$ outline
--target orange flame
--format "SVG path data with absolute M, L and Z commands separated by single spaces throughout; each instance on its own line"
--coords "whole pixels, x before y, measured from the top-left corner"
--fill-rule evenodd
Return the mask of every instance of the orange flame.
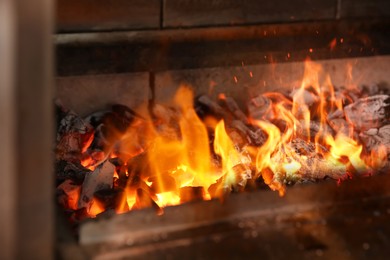
M 247 120 L 265 133 L 266 139 L 261 146 L 255 147 L 246 146 L 238 148 L 229 136 L 225 128 L 229 122 L 208 117 L 202 121 L 197 115 L 193 107 L 193 95 L 191 89 L 185 86 L 180 87 L 174 97 L 173 102 L 179 112 L 174 124 L 161 129 L 149 122 L 144 138 L 148 140 L 147 158 L 148 172 L 137 173 L 136 180 L 126 187 L 116 212 L 121 213 L 133 209 L 151 206 L 162 207 L 180 204 L 192 196 L 181 197 L 185 192 L 198 190 L 195 198 L 210 199 L 213 195 L 207 191 L 214 185 L 219 185 L 219 188 L 228 189 L 237 185 L 244 187 L 248 179 L 262 177 L 265 183 L 273 190 L 277 190 L 281 196 L 285 193 L 285 183 L 290 179 L 299 179 L 303 171 L 308 170 L 314 171 L 325 162 L 347 173 L 350 169 L 358 173 L 366 172 L 372 167 L 380 166 L 387 154 L 386 147 L 379 147 L 366 158 L 362 158 L 363 146 L 344 132 L 334 135 L 328 125 L 329 113 L 343 110 L 343 100 L 336 95 L 330 76 L 325 75 L 320 65 L 307 60 L 301 85 L 293 90 L 290 99 L 278 93 L 267 93 L 263 96 L 271 100 L 271 107 L 267 110 L 270 115 L 259 120 Z M 126 160 L 142 152 L 132 138 L 134 132 L 128 132 L 124 138 L 131 147 L 124 157 Z M 95 216 L 105 210 L 103 205 L 94 199 L 89 211 L 90 216 Z M 308 151 L 301 151 L 295 146 L 296 142 L 306 145 L 312 150 Z M 207 128 L 214 128 L 214 141 L 211 146 Z M 81 163 L 88 168 L 93 158 L 87 156 Z M 220 164 L 213 161 L 212 156 L 213 152 L 220 156 Z M 221 93 L 218 98 L 225 101 L 226 95 Z M 317 122 L 316 129 L 313 133 L 313 121 Z M 352 77 L 351 69 L 348 67 L 348 76 Z M 283 128 L 274 122 L 283 122 Z M 337 43 L 332 40 L 331 49 Z M 132 174 L 129 170 L 129 178 L 133 178 Z

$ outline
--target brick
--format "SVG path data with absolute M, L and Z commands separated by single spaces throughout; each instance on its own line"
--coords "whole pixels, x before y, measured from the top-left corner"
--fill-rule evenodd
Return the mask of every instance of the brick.
M 341 8 L 340 13 L 342 18 L 361 17 L 371 17 L 390 16 L 390 2 L 387 0 L 341 0 Z
M 149 97 L 149 77 L 148 73 L 132 73 L 130 74 L 93 75 L 83 76 L 60 77 L 56 79 L 57 85 L 57 96 L 65 107 L 73 110 L 82 116 L 85 116 L 93 112 L 105 109 L 108 105 L 116 103 L 126 105 L 131 108 L 136 110 L 142 114 L 144 114 L 146 110 L 146 103 Z
M 72 0 L 59 0 L 57 3 L 57 31 L 62 32 L 99 31 L 104 30 L 146 29 L 155 28 L 160 28 L 160 18 L 161 0 Z
M 311 20 L 316 20 L 331 19 L 335 17 L 336 5 L 336 0 L 320 0 L 316 1 L 310 0 L 298 0 L 294 1 L 284 0 L 262 1 L 254 0 L 243 0 L 239 1 L 235 0 L 165 0 L 163 8 L 163 27 L 184 27 L 199 26 L 222 25 L 234 25 L 258 23 L 285 22 Z

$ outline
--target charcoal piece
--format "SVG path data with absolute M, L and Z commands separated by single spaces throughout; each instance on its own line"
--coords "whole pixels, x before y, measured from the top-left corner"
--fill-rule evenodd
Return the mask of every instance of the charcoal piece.
M 371 85 L 369 86 L 365 85 L 361 86 L 361 93 L 362 97 L 367 97 L 375 95 L 390 95 L 390 87 L 388 83 L 386 82 L 379 82 L 381 83 Z
M 230 172 L 225 172 L 223 176 L 218 179 L 214 184 L 210 185 L 208 191 L 211 197 L 218 197 L 223 201 L 226 197 L 228 193 L 232 192 L 236 192 L 243 191 L 245 187 L 248 180 L 252 179 L 252 171 L 250 167 L 250 159 L 249 155 L 242 154 L 238 161 L 232 163 L 235 165 L 230 169 Z M 234 173 L 234 182 L 230 183 L 231 180 L 228 180 L 228 174 Z
M 244 113 L 239 107 L 235 100 L 231 97 L 225 97 L 221 99 L 220 98 L 220 103 L 224 104 L 223 105 L 234 117 L 235 118 L 246 124 L 248 123 L 248 121 L 247 117 Z
M 93 196 L 97 191 L 107 189 L 111 189 L 113 185 L 113 175 L 115 170 L 115 166 L 108 161 L 104 161 L 101 165 L 97 166 L 93 172 L 89 172 L 86 176 L 82 186 L 80 199 L 78 205 L 79 208 L 85 207 L 89 207 L 92 200 Z
M 64 135 L 71 132 L 75 132 L 81 134 L 85 134 L 89 133 L 94 130 L 93 129 L 92 125 L 91 125 L 80 117 L 74 112 L 72 111 L 68 111 L 65 116 L 64 116 L 60 122 L 57 133 L 57 142 L 58 140 L 59 142 L 63 135 Z
M 199 117 L 203 119 L 207 116 L 211 116 L 217 119 L 218 120 L 222 119 L 226 119 L 229 117 L 227 112 L 216 102 L 206 95 L 202 95 L 195 98 L 195 110 Z
M 180 202 L 182 203 L 186 203 L 186 202 L 203 200 L 205 193 L 204 187 L 200 186 L 193 187 L 189 186 L 184 187 L 180 188 Z
M 268 185 L 269 188 L 274 191 L 278 191 L 280 196 L 284 196 L 286 187 L 283 175 L 282 178 L 281 178 L 280 174 L 275 174 L 268 168 L 262 170 L 261 176 L 265 184 Z
M 66 160 L 75 161 L 79 160 L 81 155 L 91 142 L 93 137 L 94 130 L 92 126 L 86 122 L 76 114 L 72 111 L 68 111 L 66 115 L 60 122 L 57 133 L 56 158 L 60 160 Z
M 316 181 L 328 178 L 337 180 L 345 177 L 347 170 L 345 166 L 339 163 L 330 161 L 324 158 L 322 154 L 328 153 L 327 148 L 317 145 L 317 149 L 313 143 L 304 141 L 304 140 L 297 138 L 286 145 L 281 152 L 272 157 L 273 163 L 281 167 L 273 174 L 273 180 L 269 182 L 279 189 L 281 187 L 286 183 L 290 184 L 311 181 Z M 289 155 L 289 160 L 298 162 L 301 166 L 295 171 L 289 172 L 282 168 L 281 166 L 286 163 L 285 160 L 285 154 Z M 280 185 L 276 184 L 280 181 Z M 321 149 L 317 152 L 318 148 Z
M 144 118 L 133 110 L 128 107 L 124 105 L 119 104 L 116 104 L 112 105 L 112 111 L 117 115 L 118 123 L 117 121 L 118 130 L 122 130 L 125 131 L 127 127 L 131 124 L 136 120 L 144 120 Z
M 369 153 L 373 150 L 379 151 L 377 150 L 382 149 L 388 153 L 386 154 L 390 154 L 390 124 L 382 127 L 378 129 L 374 128 L 361 133 L 360 137 L 364 144 L 365 148 Z M 382 148 L 379 147 L 382 146 Z
M 274 118 L 274 114 L 272 106 L 272 102 L 269 98 L 262 95 L 260 95 L 256 97 L 251 99 L 248 105 L 248 112 L 251 119 L 258 120 L 269 120 L 273 118 Z
M 155 128 L 159 133 L 161 135 L 169 139 L 176 140 L 181 137 L 180 124 L 179 126 L 180 118 L 180 112 L 176 109 L 172 107 L 162 106 L 164 105 L 155 104 L 152 108 L 152 113 L 154 120 L 154 124 Z
M 56 178 L 57 182 L 62 182 L 69 179 L 79 184 L 81 184 L 83 181 L 86 175 L 91 172 L 90 170 L 84 167 L 78 162 L 71 162 L 63 160 L 58 160 L 60 161 L 56 161 L 55 167 L 56 173 Z
M 300 123 L 296 128 L 296 136 L 303 139 L 307 139 L 309 136 L 312 141 L 320 133 L 320 137 L 324 137 L 329 134 L 333 135 L 333 131 L 331 127 L 327 124 L 326 123 L 321 125 L 320 122 L 310 120 L 309 125 L 309 132 L 307 132 L 304 121 L 300 121 Z
M 119 207 L 125 195 L 124 191 L 121 189 L 101 189 L 103 190 L 99 190 L 94 193 L 94 198 L 98 200 L 103 206 L 106 209 L 115 209 Z
M 80 196 L 81 186 L 77 184 L 71 180 L 67 179 L 69 180 L 66 180 L 58 186 L 56 190 L 56 194 L 57 202 L 65 209 L 77 210 L 78 206 L 78 200 Z
M 372 128 L 379 128 L 389 123 L 390 123 L 390 96 L 386 95 L 378 95 L 365 98 L 363 98 L 349 105 L 344 108 L 347 121 L 354 125 L 356 130 L 361 131 L 359 132 L 368 130 Z
M 238 120 L 232 120 L 234 121 L 227 122 L 226 125 L 226 130 L 228 134 L 232 139 L 233 143 L 241 147 L 248 144 L 251 145 L 255 146 L 259 146 L 263 144 L 266 140 L 266 135 L 264 131 L 262 129 L 251 126 L 245 125 L 242 121 Z
M 131 126 L 136 125 L 142 124 L 145 120 L 135 112 L 126 106 L 117 104 L 111 107 L 111 110 L 101 111 L 92 114 L 86 117 L 85 120 L 95 127 L 95 133 L 93 142 L 91 145 L 91 150 L 101 150 L 106 153 L 111 150 L 113 146 L 126 132 Z
M 355 87 L 351 88 L 349 87 L 341 86 L 339 87 L 334 89 L 334 93 L 332 96 L 330 92 L 328 95 L 330 99 L 328 100 L 332 102 L 336 101 L 341 101 L 344 106 L 350 105 L 358 100 L 363 97 L 360 89 Z
M 111 208 L 112 209 L 108 209 L 96 215 L 96 218 L 99 219 L 109 219 L 113 217 L 117 214 L 116 210 Z
M 56 124 L 56 128 L 57 134 L 61 125 L 61 121 L 65 118 L 69 111 L 62 105 L 61 101 L 57 99 L 54 103 L 55 107 L 55 115 L 56 121 L 55 119 Z
M 329 113 L 327 117 L 327 120 L 339 119 L 343 119 L 345 116 L 343 111 L 338 109 L 337 109 L 334 111 Z
M 129 159 L 127 162 L 128 173 L 130 177 L 135 175 L 138 176 L 142 176 L 143 178 L 150 177 L 152 173 L 151 172 L 150 164 L 149 163 L 149 159 L 146 153 L 142 153 Z
M 88 211 L 86 208 L 80 208 L 73 212 L 73 214 L 71 216 L 70 220 L 75 223 L 78 223 L 88 218 L 90 218 L 90 214 L 89 216 Z
M 231 187 L 229 187 L 223 184 L 225 178 L 221 177 L 213 184 L 208 188 L 208 192 L 212 198 L 217 198 L 224 202 L 231 192 Z
M 123 159 L 122 161 L 121 158 L 116 157 L 114 158 L 110 158 L 109 160 L 114 166 L 119 167 L 124 165 Z
M 296 103 L 302 105 L 306 105 L 308 108 L 319 101 L 319 97 L 318 94 L 314 93 L 313 92 L 306 89 L 299 88 L 294 90 L 293 90 L 290 95 L 290 96 Z
M 113 184 L 114 188 L 119 189 L 125 189 L 127 185 L 128 179 L 127 165 L 124 165 L 120 166 L 116 166 L 116 170 L 117 176 L 118 177 L 114 178 L 114 182 Z
M 235 174 L 235 184 L 232 186 L 234 191 L 241 191 L 245 188 L 247 181 L 247 180 L 252 178 L 252 173 L 251 169 L 247 165 L 243 163 L 238 163 L 240 164 L 236 164 L 232 169 L 232 170 Z
M 155 209 L 159 213 L 163 212 L 162 211 L 155 201 L 153 200 L 151 196 L 148 192 L 141 188 L 138 188 L 136 191 L 136 199 L 135 203 L 132 208 L 132 209 L 136 209 L 149 208 L 151 207 Z
M 341 132 L 345 134 L 346 133 L 348 137 L 348 133 L 353 129 L 353 126 L 344 119 L 342 118 L 335 118 L 333 119 L 328 120 L 329 124 L 336 133 Z

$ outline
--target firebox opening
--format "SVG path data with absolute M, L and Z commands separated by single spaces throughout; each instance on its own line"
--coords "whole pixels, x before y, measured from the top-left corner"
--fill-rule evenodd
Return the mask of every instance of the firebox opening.
M 58 119 L 56 145 L 56 197 L 66 222 L 77 235 L 76 248 L 86 255 L 104 259 L 156 257 L 160 251 L 164 256 L 204 258 L 230 255 L 239 257 L 255 249 L 265 256 L 281 257 L 289 254 L 275 252 L 279 235 L 287 252 L 309 256 L 348 257 L 348 248 L 361 248 L 365 252 L 374 247 L 372 243 L 349 237 L 356 245 L 348 247 L 339 232 L 345 223 L 339 220 L 340 214 L 347 214 L 358 225 L 370 218 L 369 212 L 373 211 L 379 224 L 384 222 L 383 211 L 387 204 L 379 199 L 388 196 L 381 183 L 388 183 L 389 159 L 390 121 L 390 93 L 388 73 L 388 21 L 384 18 L 357 18 L 344 1 L 322 4 L 314 17 L 308 4 L 288 15 L 272 15 L 272 11 L 253 16 L 252 10 L 269 10 L 255 1 L 237 6 L 226 3 L 204 3 L 204 9 L 194 5 L 190 12 L 183 4 L 166 1 L 140 2 L 139 14 L 133 13 L 136 23 L 117 10 L 128 8 L 128 3 L 111 6 L 115 16 L 70 19 L 69 12 L 63 12 L 55 39 L 57 47 L 57 93 L 56 108 Z M 286 3 L 273 13 L 283 14 L 295 9 Z M 366 211 L 354 208 L 362 200 Z M 236 238 L 248 242 L 234 246 Z M 214 20 L 203 16 L 204 12 L 213 14 Z M 78 10 L 85 11 L 85 4 L 79 4 Z M 229 18 L 220 17 L 220 8 Z M 100 11 L 101 3 L 92 7 Z M 232 250 L 222 250 L 227 244 Z

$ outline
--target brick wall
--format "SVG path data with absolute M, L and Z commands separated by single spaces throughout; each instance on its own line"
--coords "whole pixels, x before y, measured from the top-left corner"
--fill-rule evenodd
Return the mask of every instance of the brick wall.
M 127 30 L 159 29 L 185 27 L 198 27 L 221 26 L 276 23 L 287 23 L 303 21 L 314 21 L 374 17 L 390 17 L 390 1 L 386 0 L 276 0 L 270 1 L 248 0 L 127 0 L 58 0 L 57 7 L 57 32 L 64 32 Z

